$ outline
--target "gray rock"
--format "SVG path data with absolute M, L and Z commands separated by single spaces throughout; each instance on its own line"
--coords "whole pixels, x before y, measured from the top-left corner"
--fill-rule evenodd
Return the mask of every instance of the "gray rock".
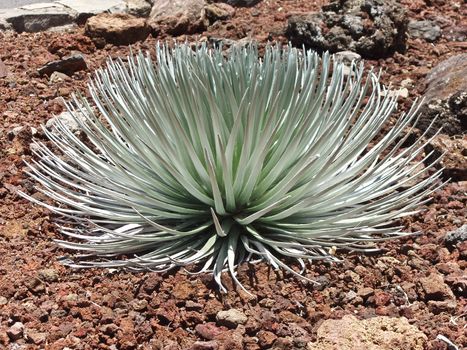
M 425 102 L 420 111 L 421 116 L 417 127 L 424 132 L 436 116 L 437 118 L 429 135 L 433 135 L 440 127 L 443 127 L 443 133 L 451 136 L 458 135 L 465 135 L 467 128 L 467 54 L 462 54 L 453 56 L 434 67 L 424 80 L 426 87 L 424 94 Z
M 435 22 L 427 20 L 417 21 L 411 20 L 408 25 L 408 33 L 411 37 L 424 39 L 429 42 L 433 42 L 437 40 L 441 35 L 441 29 Z
M 87 65 L 83 55 L 81 54 L 72 54 L 74 55 L 67 56 L 59 60 L 49 62 L 49 63 L 38 69 L 39 75 L 50 75 L 54 72 L 59 72 L 64 73 L 70 75 L 77 71 L 83 70 L 87 69 Z
M 100 0 L 96 1 L 82 0 L 58 0 L 57 3 L 61 4 L 66 7 L 72 9 L 76 14 L 76 20 L 80 23 L 84 23 L 86 19 L 97 14 L 105 12 L 125 12 L 126 8 L 126 4 L 124 0 Z
M 463 242 L 467 240 L 467 223 L 459 228 L 453 231 L 448 232 L 444 238 L 446 246 L 451 247 L 451 248 L 455 246 L 459 243 Z
M 387 56 L 395 51 L 404 51 L 407 25 L 408 21 L 404 7 L 394 0 L 342 0 L 323 6 L 320 12 L 313 12 L 305 14 L 292 15 L 289 19 L 286 31 L 287 38 L 296 46 L 304 46 L 320 51 L 329 51 L 334 52 L 350 50 L 369 58 L 379 58 Z M 369 18 L 373 21 L 365 20 Z
M 47 129 L 52 130 L 52 132 L 54 132 L 53 128 L 58 125 L 57 123 L 61 122 L 68 129 L 72 132 L 75 133 L 79 131 L 80 130 L 80 126 L 71 113 L 67 111 L 61 113 L 57 116 L 51 118 L 47 121 L 45 125 Z M 74 115 L 78 118 L 79 118 L 84 121 L 84 116 L 78 112 Z
M 126 12 L 131 15 L 133 15 L 139 17 L 148 17 L 150 13 L 152 8 L 152 4 L 145 0 L 126 0 L 126 7 L 125 12 Z
M 94 40 L 99 45 L 98 41 L 104 40 L 103 41 L 117 45 L 128 45 L 144 39 L 149 35 L 150 29 L 143 18 L 139 18 L 128 14 L 117 13 L 113 14 L 102 13 L 88 19 L 85 28 L 85 34 Z
M 351 51 L 339 51 L 334 54 L 335 59 L 344 63 L 349 64 L 353 61 L 360 61 L 361 59 L 361 55 Z
M 457 25 L 450 26 L 443 28 L 442 32 L 444 37 L 449 41 L 462 42 L 467 40 L 467 24 L 464 24 L 460 23 Z
M 238 310 L 234 309 L 231 309 L 223 311 L 219 311 L 216 316 L 216 319 L 219 325 L 223 325 L 232 328 L 234 328 L 240 324 L 244 324 L 246 323 L 248 319 L 246 315 L 242 312 Z
M 77 14 L 75 11 L 58 3 L 48 2 L 50 3 L 44 3 L 28 5 L 15 9 L 0 10 L 0 22 L 5 22 L 10 24 L 12 29 L 18 32 L 36 32 L 43 31 L 52 27 L 61 26 L 73 23 L 76 18 Z
M 149 18 L 148 23 L 155 35 L 157 35 L 164 32 L 175 36 L 185 34 L 191 34 L 204 31 L 207 27 L 206 19 L 203 17 L 204 7 L 206 4 L 204 0 L 194 0 L 190 1 L 182 0 L 155 0 L 154 5 Z

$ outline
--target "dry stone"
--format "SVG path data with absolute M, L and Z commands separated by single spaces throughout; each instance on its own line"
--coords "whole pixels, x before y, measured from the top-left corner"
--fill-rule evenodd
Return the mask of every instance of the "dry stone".
M 231 6 L 227 4 L 221 3 L 215 3 L 213 4 L 209 4 L 204 7 L 204 17 L 210 22 L 208 23 L 213 23 L 218 20 L 225 20 L 231 18 L 235 13 L 235 9 Z
M 100 0 L 96 1 L 82 0 L 58 0 L 57 3 L 61 4 L 66 7 L 76 12 L 77 20 L 80 23 L 84 23 L 86 19 L 97 14 L 105 12 L 123 12 L 122 9 L 124 9 L 126 5 L 123 0 Z
M 375 350 L 423 350 L 427 339 L 426 335 L 408 322 L 407 318 L 376 317 L 364 320 L 359 320 L 355 317 L 351 315 L 347 315 L 339 320 L 328 319 L 323 322 L 317 331 L 317 341 L 313 343 L 308 343 L 307 350 L 332 350 L 336 349 L 343 350 L 368 349 Z
M 246 315 L 242 312 L 238 310 L 234 309 L 231 309 L 223 311 L 219 311 L 216 316 L 216 321 L 217 319 L 218 324 L 227 326 L 228 327 L 233 328 L 239 325 L 240 324 L 244 324 L 246 323 L 248 319 Z
M 55 72 L 58 72 L 70 75 L 78 71 L 87 69 L 87 65 L 83 55 L 79 53 L 68 56 L 62 58 L 62 59 L 50 62 L 38 69 L 40 75 L 50 75 Z
M 118 13 L 114 14 L 103 13 L 88 19 L 85 26 L 85 34 L 91 38 L 96 42 L 96 45 L 102 45 L 102 41 L 105 43 L 111 43 L 117 45 L 128 45 L 144 39 L 149 35 L 149 30 L 144 19 L 127 14 Z
M 433 42 L 437 40 L 441 35 L 441 29 L 435 22 L 427 20 L 423 20 L 421 21 L 410 21 L 408 27 L 408 33 L 411 37 L 424 39 L 429 42 Z
M 157 34 L 164 32 L 175 36 L 185 34 L 191 34 L 201 32 L 207 28 L 206 20 L 203 15 L 204 12 L 205 0 L 193 0 L 189 1 L 185 0 L 155 0 L 151 14 L 148 23 L 154 33 Z
M 0 9 L 0 23 L 7 23 L 7 26 L 18 32 L 37 32 L 46 30 L 53 27 L 68 25 L 73 23 L 77 17 L 77 13 L 71 9 L 61 4 L 52 2 L 27 5 L 14 9 Z
M 433 152 L 431 156 L 426 160 L 426 164 L 428 165 L 440 156 L 444 155 L 441 160 L 436 166 L 438 169 L 443 168 L 443 174 L 444 178 L 454 181 L 467 181 L 467 137 L 459 137 L 440 134 L 433 139 L 430 143 L 425 146 L 425 153 Z

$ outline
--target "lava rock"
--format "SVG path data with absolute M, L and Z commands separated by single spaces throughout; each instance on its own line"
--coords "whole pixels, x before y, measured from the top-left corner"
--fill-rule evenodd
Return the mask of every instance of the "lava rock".
M 7 67 L 1 60 L 0 58 L 0 78 L 3 78 L 7 76 L 9 72 L 8 68 Z
M 196 325 L 195 330 L 199 335 L 205 339 L 209 340 L 213 340 L 214 339 L 222 333 L 222 330 L 218 327 L 216 326 L 214 322 L 208 322 L 210 323 L 200 324 Z
M 235 7 L 252 7 L 262 1 L 260 0 L 220 0 L 223 2 Z
M 437 273 L 433 272 L 428 276 L 420 279 L 420 284 L 424 292 L 426 300 L 456 300 L 449 286 L 444 283 L 443 276 Z
M 464 135 L 467 131 L 467 54 L 460 54 L 443 61 L 433 68 L 429 73 L 424 80 L 425 87 L 424 96 L 425 102 L 420 111 L 420 119 L 416 127 L 423 131 L 425 131 L 436 116 L 437 118 L 432 128 L 428 133 L 429 136 L 433 135 L 439 128 L 443 127 L 443 133 L 451 136 L 458 135 Z
M 190 349 L 191 350 L 215 350 L 219 349 L 219 346 L 217 341 L 196 341 L 192 346 Z
M 347 64 L 349 64 L 353 61 L 360 61 L 361 59 L 361 55 L 351 51 L 340 51 L 334 54 L 335 59 L 343 62 Z
M 103 43 L 109 43 L 117 45 L 127 45 L 135 43 L 135 42 L 145 40 L 149 34 L 150 30 L 145 20 L 128 14 L 118 13 L 112 14 L 106 13 L 102 13 L 88 19 L 85 26 L 85 34 L 95 41 L 96 46 L 102 46 Z
M 248 319 L 246 315 L 242 312 L 238 310 L 234 309 L 231 309 L 223 311 L 219 311 L 216 316 L 216 321 L 217 319 L 218 324 L 223 325 L 230 328 L 234 328 L 238 326 L 240 324 L 244 324 L 246 323 Z
M 59 60 L 53 61 L 48 63 L 42 67 L 38 69 L 39 75 L 50 75 L 54 72 L 59 72 L 70 75 L 75 72 L 87 69 L 87 65 L 83 55 L 81 54 L 72 54 L 74 55 L 67 56 Z
M 174 36 L 185 34 L 192 34 L 204 31 L 207 27 L 206 19 L 204 17 L 204 12 L 205 0 L 194 0 L 190 1 L 182 0 L 155 0 L 152 11 L 148 19 L 148 23 L 154 35 L 158 35 L 162 33 L 167 33 Z
M 443 32 L 443 37 L 447 39 L 449 41 L 458 42 L 462 42 L 467 40 L 467 24 L 464 24 L 460 23 L 458 24 L 453 26 L 449 26 L 443 29 L 442 34 Z
M 211 24 L 219 20 L 225 20 L 231 18 L 235 13 L 235 9 L 231 6 L 227 4 L 221 3 L 212 3 L 214 4 L 209 4 L 204 7 L 204 16 L 209 22 Z
M 278 337 L 272 332 L 263 330 L 260 330 L 257 334 L 258 341 L 259 345 L 263 348 L 267 348 L 271 347 L 274 342 Z
M 45 125 L 47 129 L 52 130 L 53 133 L 55 131 L 53 126 L 58 126 L 59 121 L 60 122 L 69 130 L 74 133 L 78 132 L 81 129 L 79 124 L 70 112 L 66 111 L 65 111 L 56 116 L 51 118 L 47 121 Z M 83 120 L 84 120 L 84 116 L 78 112 L 74 115 Z
M 433 42 L 437 40 L 441 35 L 441 29 L 435 22 L 427 20 L 423 20 L 421 21 L 410 21 L 408 25 L 408 33 L 411 37 L 424 39 L 429 42 Z
M 409 323 L 405 317 L 396 318 L 381 316 L 363 320 L 359 320 L 355 317 L 351 315 L 346 315 L 340 320 L 329 319 L 324 321 L 317 330 L 317 342 L 309 343 L 307 349 L 311 350 L 334 349 L 344 350 L 365 349 L 398 350 L 424 350 L 427 339 L 425 334 Z
M 97 1 L 81 0 L 58 0 L 57 2 L 76 13 L 76 22 L 83 24 L 87 19 L 100 13 L 108 12 L 113 13 L 125 12 L 130 9 L 127 8 L 127 3 L 123 0 L 101 0 Z
M 24 327 L 23 323 L 19 322 L 15 322 L 7 331 L 7 334 L 12 341 L 15 341 L 23 337 Z
M 47 337 L 47 333 L 43 333 L 31 330 L 27 330 L 26 335 L 26 339 L 36 345 L 39 345 L 45 342 Z
M 46 30 L 50 28 L 72 24 L 76 18 L 76 12 L 69 8 L 59 3 L 53 2 L 42 2 L 44 3 L 26 5 L 14 9 L 0 10 L 0 22 L 8 22 L 12 29 L 20 33 L 23 32 L 37 32 Z
M 323 6 L 320 12 L 294 15 L 289 18 L 286 33 L 287 38 L 296 46 L 304 46 L 320 51 L 326 51 L 335 52 L 348 50 L 356 52 L 366 58 L 378 58 L 385 57 L 396 51 L 405 51 L 406 32 L 408 21 L 404 7 L 394 0 L 342 0 Z
M 434 165 L 438 169 L 443 169 L 443 178 L 452 180 L 453 181 L 467 181 L 467 175 L 466 159 L 467 155 L 467 138 L 458 138 L 454 136 L 451 137 L 440 133 L 425 146 L 425 153 L 427 154 L 433 152 L 429 158 L 424 161 L 427 166 L 438 158 L 442 156 L 441 161 Z
M 396 51 L 405 51 L 406 32 L 408 22 L 405 9 L 394 0 L 387 1 L 379 0 L 344 0 L 323 6 L 320 12 L 294 15 L 289 18 L 286 31 L 287 38 L 296 46 L 304 46 L 320 51 L 329 51 L 334 52 L 350 50 L 356 52 L 366 58 L 378 58 L 385 57 Z
M 51 74 L 49 80 L 52 83 L 57 83 L 62 82 L 68 80 L 70 80 L 70 77 L 67 75 L 63 73 L 59 72 L 56 71 Z
M 50 268 L 48 269 L 44 269 L 40 271 L 39 272 L 39 278 L 47 282 L 54 282 L 58 281 L 59 277 L 58 271 L 54 269 Z
M 465 242 L 467 239 L 467 223 L 459 228 L 453 231 L 448 232 L 445 237 L 444 240 L 447 247 L 451 248 L 455 247 L 458 243 Z

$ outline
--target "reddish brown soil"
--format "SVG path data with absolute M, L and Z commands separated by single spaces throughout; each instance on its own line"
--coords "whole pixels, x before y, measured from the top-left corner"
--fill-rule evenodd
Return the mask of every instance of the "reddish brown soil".
M 344 255 L 344 263 L 331 266 L 321 263 L 311 266 L 307 275 L 321 282 L 320 288 L 298 280 L 290 275 L 274 272 L 263 264 L 243 267 L 239 278 L 258 298 L 250 298 L 233 287 L 231 281 L 225 276 L 230 292 L 226 295 L 220 295 L 210 276 L 189 276 L 181 270 L 163 274 L 100 270 L 74 270 L 61 266 L 57 258 L 66 252 L 59 250 L 52 241 L 57 235 L 49 212 L 22 199 L 16 193 L 17 189 L 39 196 L 24 171 L 24 161 L 31 158 L 30 145 L 31 135 L 24 131 L 14 138 L 7 133 L 17 126 L 37 127 L 64 109 L 59 97 L 67 97 L 75 90 L 84 88 L 91 72 L 102 65 L 106 58 L 126 55 L 129 48 L 109 46 L 98 51 L 79 29 L 74 33 L 0 34 L 0 58 L 6 65 L 10 75 L 0 79 L 0 181 L 0 348 L 11 349 L 137 349 L 187 349 L 197 340 L 206 340 L 197 324 L 214 321 L 218 311 L 231 308 L 242 310 L 248 317 L 248 323 L 233 330 L 223 327 L 210 331 L 219 333 L 216 338 L 222 349 L 261 349 L 254 337 L 260 329 L 263 349 L 272 339 L 284 349 L 295 349 L 313 339 L 320 324 L 324 319 L 337 318 L 350 313 L 364 319 L 376 315 L 405 316 L 428 336 L 427 349 L 448 349 L 446 344 L 435 339 L 438 334 L 444 335 L 460 347 L 467 344 L 466 327 L 467 303 L 463 294 L 467 290 L 466 269 L 466 243 L 449 251 L 443 241 L 445 233 L 466 223 L 466 183 L 450 183 L 435 194 L 432 202 L 424 207 L 425 211 L 401 222 L 408 231 L 421 231 L 421 236 L 382 244 L 383 251 L 379 254 L 365 256 L 352 253 Z M 239 9 L 232 20 L 216 25 L 201 35 L 237 39 L 248 35 L 264 43 L 268 40 L 284 41 L 282 34 L 289 13 L 317 9 L 322 1 L 264 1 L 253 8 Z M 421 82 L 428 71 L 438 62 L 465 49 L 466 43 L 454 43 L 442 38 L 434 44 L 412 39 L 408 41 L 408 51 L 383 60 L 367 62 L 383 69 L 383 80 L 398 88 L 401 81 L 408 78 L 413 80 L 414 88 L 409 88 L 409 98 L 401 104 L 407 106 L 423 89 Z M 77 49 L 84 53 L 89 66 L 88 70 L 75 73 L 69 81 L 53 83 L 37 74 L 37 67 Z M 450 1 L 414 1 L 404 0 L 412 18 L 442 18 L 448 27 L 459 25 L 463 15 Z M 440 274 L 455 296 L 455 305 L 442 301 L 431 303 L 420 283 L 420 279 L 432 273 Z M 16 341 L 15 346 L 6 331 L 16 322 L 23 322 L 27 336 Z M 134 47 L 152 49 L 157 39 L 150 38 Z M 350 297 L 349 290 L 361 295 Z M 36 138 L 43 139 L 43 133 L 39 131 Z M 194 36 L 179 39 L 194 40 Z

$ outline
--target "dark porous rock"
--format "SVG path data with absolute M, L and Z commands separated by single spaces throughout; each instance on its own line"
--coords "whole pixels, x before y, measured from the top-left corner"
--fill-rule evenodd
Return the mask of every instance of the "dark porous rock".
M 223 2 L 228 4 L 232 6 L 239 7 L 252 7 L 262 1 L 260 0 L 221 0 L 218 2 Z
M 152 11 L 148 19 L 148 23 L 154 35 L 158 35 L 162 33 L 166 33 L 175 36 L 186 34 L 192 34 L 204 31 L 207 27 L 207 22 L 204 16 L 204 12 L 205 0 L 194 0 L 190 1 L 182 0 L 155 0 Z
M 463 242 L 467 240 L 467 223 L 459 228 L 453 231 L 448 232 L 445 237 L 444 239 L 446 246 L 450 248 L 454 247 L 459 243 Z
M 443 168 L 443 178 L 452 180 L 453 181 L 467 181 L 467 138 L 465 137 L 448 136 L 443 134 L 440 134 L 430 141 L 430 143 L 425 146 L 425 154 L 432 152 L 431 156 L 424 162 L 427 166 L 442 155 L 442 159 L 434 166 L 439 169 Z
M 81 54 L 75 54 L 68 56 L 62 58 L 62 59 L 50 62 L 38 69 L 39 75 L 50 75 L 54 72 L 60 72 L 69 75 L 73 74 L 75 72 L 87 69 L 87 65 L 83 55 Z
M 453 56 L 435 66 L 425 78 L 424 104 L 420 110 L 420 119 L 416 127 L 423 131 L 426 130 L 436 116 L 437 118 L 429 134 L 433 135 L 439 128 L 443 127 L 442 133 L 453 136 L 466 134 L 467 128 L 467 54 L 463 54 Z
M 287 38 L 296 46 L 304 46 L 320 51 L 327 51 L 334 52 L 350 50 L 368 58 L 378 58 L 385 57 L 396 51 L 405 51 L 406 30 L 408 22 L 405 9 L 397 1 L 391 0 L 387 1 L 379 0 L 343 0 L 333 2 L 325 6 L 318 12 L 294 15 L 289 18 L 286 33 Z
M 435 22 L 427 20 L 423 20 L 421 21 L 410 21 L 408 25 L 408 33 L 411 37 L 424 39 L 429 42 L 433 42 L 437 40 L 441 35 L 441 29 Z
M 87 19 L 85 27 L 85 34 L 91 38 L 95 42 L 97 46 L 102 46 L 103 42 L 118 45 L 127 45 L 135 43 L 135 42 L 145 40 L 149 34 L 150 30 L 146 23 L 145 19 L 136 17 L 128 14 L 116 13 L 102 13 Z

